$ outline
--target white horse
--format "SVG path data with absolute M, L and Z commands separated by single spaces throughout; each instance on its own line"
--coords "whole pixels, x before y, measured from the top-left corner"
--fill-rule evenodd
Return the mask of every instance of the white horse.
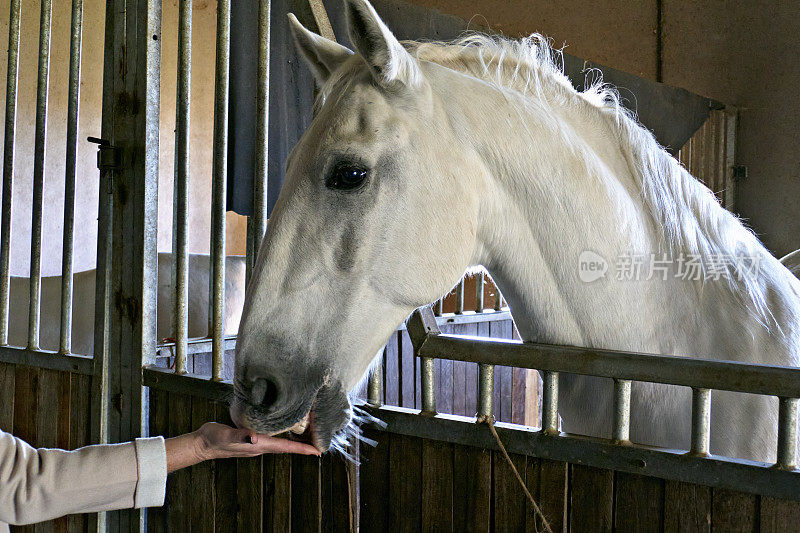
M 467 269 L 481 264 L 490 272 L 511 307 L 522 338 L 529 341 L 795 366 L 800 356 L 800 282 L 729 212 L 619 105 L 615 92 L 600 84 L 578 93 L 558 67 L 558 56 L 538 34 L 519 41 L 476 35 L 449 44 L 398 42 L 366 0 L 346 0 L 350 37 L 357 53 L 306 30 L 290 16 L 296 43 L 321 86 L 314 120 L 288 158 L 286 180 L 274 210 L 248 291 L 237 344 L 234 421 L 261 432 L 300 431 L 311 417 L 310 438 L 323 451 L 348 421 L 346 392 L 359 382 L 379 348 L 408 313 L 447 292 Z M 712 453 L 772 461 L 776 444 L 777 399 L 715 391 L 712 401 Z M 632 392 L 631 438 L 639 443 L 688 449 L 690 430 L 690 391 L 685 388 L 636 383 Z M 612 391 L 611 380 L 565 375 L 559 400 L 564 431 L 597 436 L 610 436 Z M 608 272 L 594 280 L 581 276 L 587 256 L 592 268 L 604 265 Z M 704 267 L 701 278 L 687 268 L 698 263 Z
M 94 353 L 95 269 L 75 273 L 73 279 L 73 303 L 71 349 L 72 353 L 88 355 Z M 208 328 L 209 255 L 190 254 L 188 279 L 189 337 L 206 337 Z M 40 347 L 48 350 L 59 351 L 61 300 L 61 276 L 49 276 L 42 278 L 40 318 Z M 228 256 L 226 262 L 226 297 L 224 331 L 227 336 L 236 334 L 244 301 L 245 275 L 245 262 L 243 256 Z M 26 346 L 28 336 L 29 278 L 12 277 L 10 287 L 9 344 L 13 346 Z M 158 253 L 158 292 L 157 337 L 159 341 L 171 335 L 172 295 L 171 269 L 172 265 L 172 253 Z

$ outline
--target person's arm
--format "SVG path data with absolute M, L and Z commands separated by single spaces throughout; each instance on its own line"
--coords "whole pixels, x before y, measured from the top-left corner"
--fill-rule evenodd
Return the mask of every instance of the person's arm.
M 194 432 L 164 441 L 162 437 L 145 438 L 122 444 L 88 446 L 71 452 L 55 449 L 35 449 L 20 439 L 0 430 L 0 522 L 15 524 L 29 524 L 69 514 L 135 507 L 163 506 L 167 472 L 213 458 L 254 456 L 269 452 L 319 454 L 311 445 L 256 434 L 247 430 L 238 430 L 219 424 L 209 423 Z

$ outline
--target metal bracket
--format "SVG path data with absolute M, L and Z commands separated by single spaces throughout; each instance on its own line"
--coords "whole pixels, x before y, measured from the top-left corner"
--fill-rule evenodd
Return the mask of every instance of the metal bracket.
M 111 145 L 111 144 L 108 140 L 94 137 L 88 137 L 87 140 L 91 143 L 98 144 L 97 166 L 101 171 L 118 169 L 120 166 L 121 157 L 119 148 Z

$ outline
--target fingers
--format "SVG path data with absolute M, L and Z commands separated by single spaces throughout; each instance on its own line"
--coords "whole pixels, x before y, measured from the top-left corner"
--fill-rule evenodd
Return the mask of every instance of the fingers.
M 254 456 L 266 453 L 291 453 L 307 455 L 315 455 L 319 456 L 320 452 L 312 445 L 283 438 L 271 437 L 264 434 L 257 434 L 251 430 L 243 429 L 232 430 L 230 448 L 232 451 L 248 456 Z

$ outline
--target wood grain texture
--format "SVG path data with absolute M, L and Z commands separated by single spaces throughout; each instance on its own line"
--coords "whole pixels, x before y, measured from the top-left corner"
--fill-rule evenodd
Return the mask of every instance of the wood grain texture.
M 665 486 L 664 531 L 696 532 L 707 532 L 711 530 L 712 502 L 710 488 L 687 483 L 667 480 Z
M 571 465 L 570 480 L 570 531 L 600 532 L 613 530 L 613 522 L 614 473 L 610 470 L 580 465 Z
M 237 495 L 237 531 L 262 531 L 263 523 L 263 492 L 262 457 L 235 459 L 236 463 Z
M 391 435 L 389 441 L 389 494 L 388 523 L 393 531 L 402 532 L 414 532 L 419 531 L 421 524 L 421 495 L 422 491 L 421 472 L 421 461 L 422 439 L 400 435 Z
M 291 482 L 291 531 L 296 532 L 321 532 L 322 507 L 321 488 L 321 476 L 320 459 L 313 456 L 307 456 L 293 455 L 292 459 Z
M 760 497 L 760 531 L 763 533 L 783 533 L 796 532 L 800 523 L 800 502 L 779 499 L 767 497 Z
M 492 454 L 487 450 L 466 446 L 454 445 L 453 456 L 453 530 L 461 532 L 481 532 L 490 530 L 492 485 Z
M 448 531 L 453 529 L 453 444 L 424 439 L 422 443 L 422 458 L 421 469 L 422 490 L 421 527 L 422 531 L 431 532 Z
M 736 533 L 750 533 L 757 532 L 759 527 L 758 504 L 758 496 L 737 491 L 713 488 L 712 493 L 712 526 L 714 530 Z M 795 523 L 795 528 L 799 525 Z
M 214 474 L 213 469 L 214 465 L 213 461 L 205 461 L 191 467 L 190 472 L 191 494 L 190 502 L 191 512 L 191 533 L 213 533 L 215 529 Z M 191 430 L 195 430 L 212 419 L 215 414 L 213 404 L 208 400 L 194 397 L 191 404 Z
M 494 510 L 494 531 L 504 532 L 525 531 L 527 519 L 526 514 L 526 507 L 527 501 L 526 496 L 511 466 L 501 452 L 493 452 L 493 464 L 494 472 L 493 476 L 494 494 L 493 506 Z M 509 454 L 513 464 L 527 485 L 527 459 L 525 455 Z
M 658 478 L 621 472 L 617 472 L 614 489 L 615 502 L 614 511 L 614 531 L 629 532 L 662 532 L 664 515 L 664 481 Z
M 359 493 L 359 523 L 361 531 L 367 533 L 389 531 L 388 516 L 390 504 L 389 490 L 390 486 L 389 452 L 391 434 L 368 428 L 364 428 L 364 436 L 377 442 L 375 447 L 364 445 L 360 446 Z
M 329 453 L 323 456 L 321 460 L 321 498 L 322 502 L 321 525 L 323 531 L 330 532 L 355 532 L 353 520 L 355 516 L 354 509 L 355 502 L 351 501 L 349 462 L 342 455 Z
M 190 500 L 191 488 L 191 469 L 180 469 L 168 475 L 165 503 L 169 510 L 167 525 L 170 531 L 183 531 L 190 522 L 191 514 L 191 504 Z M 169 393 L 167 400 L 169 415 L 167 436 L 171 437 L 183 434 L 191 431 L 191 405 L 194 398 L 174 393 Z
M 14 365 L 4 363 L 0 363 L 0 429 L 8 432 L 13 431 L 15 387 L 15 369 Z
M 291 509 L 292 499 L 291 482 L 292 460 L 290 455 L 276 455 L 263 458 L 264 502 L 264 515 L 263 522 L 265 531 L 290 531 L 292 524 Z
M 160 435 L 167 435 L 169 431 L 169 393 L 158 389 L 149 389 L 149 433 L 151 436 Z M 171 509 L 166 505 L 159 507 L 155 507 L 148 510 L 147 519 L 147 531 L 151 533 L 159 533 L 168 531 L 168 514 Z
M 214 530 L 219 533 L 236 530 L 238 503 L 237 498 L 237 471 L 235 459 L 219 459 L 214 461 L 213 470 L 214 510 Z M 227 405 L 220 403 L 213 403 L 213 419 L 218 422 L 232 425 Z

